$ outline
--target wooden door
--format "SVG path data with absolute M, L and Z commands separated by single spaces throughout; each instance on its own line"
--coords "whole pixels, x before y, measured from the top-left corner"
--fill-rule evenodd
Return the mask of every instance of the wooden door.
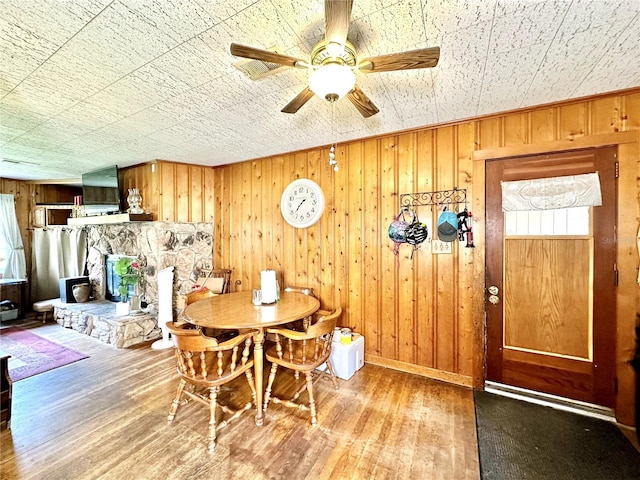
M 486 243 L 487 301 L 490 295 L 489 290 L 498 291 L 492 299 L 496 304 L 486 301 L 487 327 L 487 379 L 498 382 L 609 407 L 614 407 L 616 316 L 615 291 L 617 276 L 615 261 L 616 177 L 616 149 L 612 147 L 547 155 L 488 161 L 486 167 L 486 198 L 487 214 Z M 510 235 L 505 229 L 505 215 L 502 211 L 501 181 L 519 180 L 581 174 L 598 172 L 602 191 L 603 206 L 587 208 L 587 231 L 580 235 Z M 570 212 L 566 221 L 573 221 Z

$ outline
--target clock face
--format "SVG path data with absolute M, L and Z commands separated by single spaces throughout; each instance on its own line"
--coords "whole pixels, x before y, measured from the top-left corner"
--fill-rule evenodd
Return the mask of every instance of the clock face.
M 321 216 L 324 210 L 325 202 L 324 195 L 320 186 L 311 180 L 307 179 L 298 179 L 291 182 L 284 190 L 281 199 L 281 211 L 284 218 L 289 224 L 297 228 L 305 228 L 310 226 L 317 222 Z

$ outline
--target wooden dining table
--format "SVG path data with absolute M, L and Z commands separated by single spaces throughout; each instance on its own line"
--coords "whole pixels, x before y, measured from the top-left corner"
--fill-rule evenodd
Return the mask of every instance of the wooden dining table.
M 254 364 L 256 388 L 256 425 L 263 425 L 264 365 L 264 353 L 263 348 L 265 328 L 283 324 L 307 317 L 319 309 L 320 304 L 317 298 L 297 292 L 281 292 L 279 301 L 272 304 L 253 305 L 252 300 L 252 291 L 243 291 L 220 295 L 203 299 L 188 305 L 183 312 L 185 321 L 201 327 L 221 329 L 257 329 L 254 338 Z

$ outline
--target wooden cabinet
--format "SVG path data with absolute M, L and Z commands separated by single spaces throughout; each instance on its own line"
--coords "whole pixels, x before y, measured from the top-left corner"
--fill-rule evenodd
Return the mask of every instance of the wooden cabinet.
M 10 300 L 18 305 L 18 317 L 21 317 L 24 311 L 25 294 L 26 286 L 26 280 L 20 279 L 0 279 L 0 300 Z
M 35 203 L 38 205 L 53 205 L 64 204 L 73 205 L 75 196 L 82 195 L 82 187 L 78 186 L 62 185 L 54 185 L 42 184 L 36 186 L 35 195 Z
M 71 205 L 37 205 L 33 210 L 32 226 L 36 228 L 40 228 L 52 225 L 66 225 L 68 220 L 72 215 L 73 210 Z
M 0 356 L 0 428 L 3 429 L 10 427 L 12 400 L 12 382 L 9 376 L 8 365 L 9 356 Z
M 37 185 L 34 193 L 35 205 L 33 208 L 31 221 L 32 227 L 39 228 L 45 227 L 51 225 L 67 225 L 67 219 L 72 216 L 74 197 L 82 194 L 82 187 L 78 187 L 66 185 Z

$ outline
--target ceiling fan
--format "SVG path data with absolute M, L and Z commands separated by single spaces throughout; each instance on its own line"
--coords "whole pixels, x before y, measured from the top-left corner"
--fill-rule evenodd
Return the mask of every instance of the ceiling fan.
M 354 69 L 366 74 L 373 73 L 435 67 L 439 61 L 440 47 L 434 47 L 376 56 L 358 60 L 355 48 L 347 39 L 353 0 L 325 0 L 325 38 L 313 47 L 309 61 L 267 50 L 232 43 L 230 49 L 232 55 L 289 67 L 303 68 L 312 70 L 309 80 L 309 85 L 280 111 L 287 113 L 295 113 L 315 94 L 333 103 L 345 95 L 365 118 L 374 115 L 380 111 L 356 84 Z

